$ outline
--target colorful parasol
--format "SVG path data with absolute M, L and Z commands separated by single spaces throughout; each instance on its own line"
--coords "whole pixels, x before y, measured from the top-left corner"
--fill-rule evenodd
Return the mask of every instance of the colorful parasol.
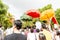
M 54 15 L 54 10 L 52 9 L 47 9 L 49 10 L 45 10 L 44 13 L 43 11 L 40 17 L 40 20 L 47 20 L 51 19 Z
M 25 13 L 28 15 L 32 17 L 32 18 L 36 18 L 40 17 L 40 12 L 37 10 L 31 9 L 33 10 L 29 10 Z
M 52 17 L 52 20 L 54 24 L 58 24 L 58 23 L 55 17 Z

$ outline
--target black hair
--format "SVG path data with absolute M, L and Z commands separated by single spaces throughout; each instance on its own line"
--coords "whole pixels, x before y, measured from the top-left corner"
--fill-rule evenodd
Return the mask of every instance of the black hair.
M 30 26 L 25 27 L 29 29 L 32 27 Z
M 34 25 L 36 22 L 33 22 Z
M 25 29 L 26 29 L 26 27 L 22 28 Z
M 35 31 L 39 33 L 41 31 L 39 29 L 35 29 L 37 30 Z
M 44 23 L 42 23 L 42 27 L 43 29 L 47 29 L 46 24 Z
M 57 35 L 60 35 L 60 31 L 57 31 Z
M 42 33 L 40 33 L 39 36 L 39 40 L 46 40 L 46 38 L 44 34 Z
M 22 22 L 19 20 L 15 20 L 14 23 L 15 26 L 16 24 L 16 27 L 18 30 L 22 28 Z
M 32 34 L 34 31 L 33 27 L 30 31 Z
M 32 28 L 35 29 L 36 29 L 36 25 L 33 25 Z
M 46 19 L 45 21 L 44 19 L 43 23 L 47 23 Z

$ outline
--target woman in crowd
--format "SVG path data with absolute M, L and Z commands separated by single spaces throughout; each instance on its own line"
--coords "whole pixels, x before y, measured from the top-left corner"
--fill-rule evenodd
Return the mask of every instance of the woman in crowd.
M 36 36 L 34 32 L 34 29 L 31 29 L 27 36 L 27 40 L 36 40 Z
M 38 29 L 36 29 L 36 39 L 39 40 L 39 34 L 40 30 Z

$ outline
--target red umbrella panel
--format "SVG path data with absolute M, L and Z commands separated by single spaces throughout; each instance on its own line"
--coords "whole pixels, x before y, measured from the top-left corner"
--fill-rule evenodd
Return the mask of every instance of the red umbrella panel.
M 36 18 L 40 17 L 40 12 L 36 10 L 29 10 L 28 12 L 27 10 L 27 15 L 31 16 L 32 18 Z
M 52 20 L 54 24 L 58 24 L 58 23 L 55 17 L 53 17 Z

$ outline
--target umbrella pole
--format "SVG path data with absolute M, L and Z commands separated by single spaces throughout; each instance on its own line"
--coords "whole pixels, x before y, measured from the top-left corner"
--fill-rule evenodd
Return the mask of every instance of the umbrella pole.
M 50 32 L 52 32 L 51 25 L 50 26 L 51 20 L 46 21 L 48 22 L 47 25 L 48 23 L 48 28 Z

